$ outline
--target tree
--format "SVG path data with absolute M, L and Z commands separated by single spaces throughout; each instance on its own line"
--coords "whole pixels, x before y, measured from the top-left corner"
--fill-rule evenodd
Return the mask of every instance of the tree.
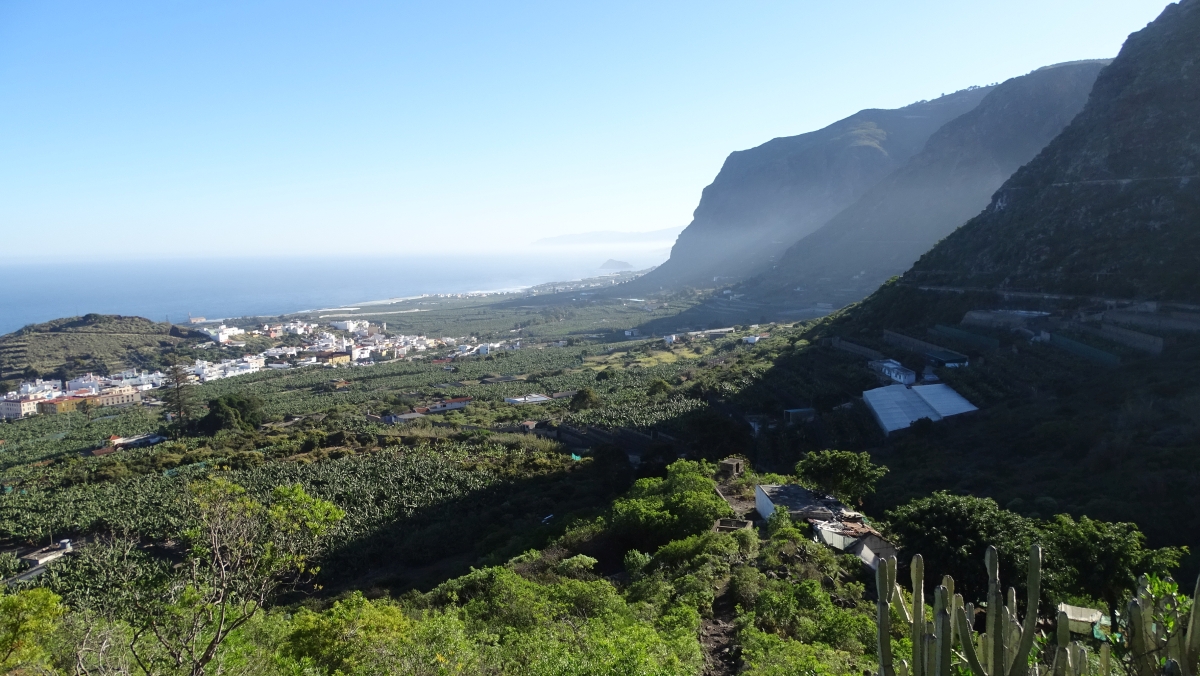
M 1075 593 L 1102 600 L 1109 606 L 1111 626 L 1117 627 L 1117 612 L 1136 589 L 1139 576 L 1145 574 L 1163 576 L 1178 565 L 1188 549 L 1171 547 L 1156 549 L 1145 548 L 1145 535 L 1133 523 L 1097 521 L 1082 515 L 1077 523 L 1069 515 L 1060 514 L 1045 527 L 1053 553 L 1060 561 L 1063 587 Z
M 208 401 L 209 412 L 198 421 L 197 427 L 205 433 L 212 434 L 225 429 L 240 431 L 254 431 L 264 420 L 263 405 L 260 399 L 251 395 L 232 393 Z
M 859 505 L 864 497 L 874 492 L 876 482 L 888 472 L 888 467 L 873 465 L 867 452 L 856 454 L 852 452 L 835 450 L 827 450 L 819 452 L 810 452 L 797 463 L 795 470 L 798 476 L 812 486 L 849 504 Z
M 191 388 L 191 376 L 179 361 L 175 361 L 167 368 L 165 381 L 162 390 L 162 397 L 166 411 L 174 416 L 180 427 L 186 427 L 191 419 L 194 406 L 193 396 Z
M 45 649 L 48 637 L 53 633 L 65 611 L 60 598 L 45 588 L 33 588 L 10 594 L 0 593 L 0 673 L 26 673 L 26 669 L 44 665 L 49 656 Z M 29 669 L 28 673 L 38 673 Z
M 413 623 L 404 613 L 399 605 L 385 601 L 371 602 L 359 591 L 355 591 L 347 598 L 337 601 L 327 612 L 319 613 L 301 607 L 294 616 L 287 646 L 293 655 L 310 660 L 324 669 L 328 673 L 363 673 L 363 668 L 370 664 L 372 655 L 391 652 L 396 645 L 410 638 Z
M 223 642 L 279 594 L 296 588 L 317 570 L 308 564 L 320 551 L 320 541 L 345 514 L 333 504 L 310 496 L 298 485 L 276 487 L 269 506 L 250 498 L 242 487 L 219 478 L 195 483 L 189 487 L 190 527 L 183 533 L 189 549 L 181 574 L 170 577 L 150 589 L 138 588 L 135 603 L 140 618 L 130 647 L 140 668 L 147 673 L 174 671 L 201 676 Z
M 577 391 L 571 400 L 569 406 L 572 411 L 579 411 L 599 406 L 601 402 L 600 398 L 596 394 L 591 388 L 585 387 Z
M 998 551 L 1002 579 L 1007 576 L 1023 579 L 1027 564 L 1029 546 L 1039 537 L 1033 522 L 1015 513 L 1002 509 L 992 499 L 938 492 L 930 496 L 912 501 L 888 513 L 890 534 L 899 540 L 905 560 L 918 553 L 923 556 L 927 580 L 934 585 L 941 574 L 954 577 L 957 592 L 961 591 L 965 600 L 982 601 L 987 588 L 984 555 L 988 545 L 995 545 Z
M 665 395 L 669 394 L 673 391 L 673 387 L 665 379 L 657 379 L 653 381 L 648 389 L 648 395 L 653 397 L 660 394 Z

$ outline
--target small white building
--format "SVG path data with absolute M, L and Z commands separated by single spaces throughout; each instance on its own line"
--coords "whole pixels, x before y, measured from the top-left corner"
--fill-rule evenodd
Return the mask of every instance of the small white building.
M 342 321 L 334 321 L 330 322 L 330 326 L 335 329 L 348 332 L 353 332 L 361 329 L 364 330 L 368 327 L 368 322 L 352 320 L 346 320 Z
M 18 396 L 33 396 L 54 397 L 63 391 L 63 382 L 58 380 L 47 380 L 37 379 L 31 382 L 22 382 L 17 391 Z
M 240 335 L 245 333 L 244 329 L 235 327 L 231 327 L 221 324 L 218 327 L 205 329 L 206 328 L 198 329 L 216 343 L 228 343 L 233 336 Z
M 789 514 L 793 519 L 802 520 L 813 518 L 825 520 L 833 518 L 837 510 L 843 509 L 842 504 L 832 497 L 820 495 L 801 486 L 793 484 L 783 485 L 756 485 L 755 490 L 755 504 L 757 513 L 766 521 L 774 513 L 777 506 L 782 506 L 788 509 Z
M 793 520 L 808 522 L 813 528 L 814 540 L 835 549 L 854 555 L 874 570 L 882 559 L 897 553 L 897 548 L 885 539 L 866 522 L 862 514 L 848 509 L 838 500 L 830 496 L 825 496 L 797 485 L 758 485 L 755 490 L 756 510 L 762 518 L 767 519 L 773 514 L 777 506 L 785 507 Z
M 895 360 L 891 359 L 868 361 L 868 367 L 873 371 L 888 378 L 894 382 L 904 385 L 913 385 L 916 381 L 916 373 L 905 367 Z
M 93 394 L 99 393 L 107 384 L 106 379 L 101 378 L 89 373 L 70 380 L 66 384 L 67 391 L 74 393 L 84 390 L 91 392 Z
M 551 401 L 554 399 L 543 394 L 534 393 L 522 396 L 505 398 L 506 403 L 515 405 L 534 404 L 539 404 Z
M 294 321 L 284 324 L 282 327 L 283 332 L 287 334 L 298 335 L 310 335 L 316 327 L 315 325 L 303 322 Z

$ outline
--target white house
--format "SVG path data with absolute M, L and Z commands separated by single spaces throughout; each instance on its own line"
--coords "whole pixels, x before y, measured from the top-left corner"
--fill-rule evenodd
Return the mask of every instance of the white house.
M 230 327 L 222 324 L 214 328 L 204 328 L 198 329 L 216 343 L 225 343 L 229 342 L 232 336 L 244 334 L 245 332 L 242 328 Z
M 31 397 L 7 398 L 0 400 L 0 418 L 5 419 L 17 419 L 37 414 L 37 405 L 39 401 L 45 401 L 40 397 Z
M 786 485 L 758 485 L 755 490 L 756 510 L 763 519 L 769 518 L 778 506 L 785 507 L 793 520 L 806 521 L 813 527 L 814 540 L 830 547 L 856 556 L 872 569 L 876 568 L 880 560 L 897 553 L 897 548 L 885 539 L 872 527 L 866 523 L 862 514 L 848 509 L 838 500 L 830 496 L 824 496 L 800 486 L 790 484 Z
M 360 329 L 366 329 L 369 322 L 352 320 L 345 320 L 343 321 L 334 321 L 330 322 L 330 326 L 336 329 L 349 332 L 353 332 Z
M 99 393 L 102 388 L 107 384 L 105 379 L 96 376 L 90 373 L 70 380 L 66 384 L 67 392 L 77 392 L 81 390 L 87 390 L 94 394 Z

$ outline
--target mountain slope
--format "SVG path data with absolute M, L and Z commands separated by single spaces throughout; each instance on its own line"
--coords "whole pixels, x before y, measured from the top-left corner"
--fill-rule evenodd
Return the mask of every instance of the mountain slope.
M 864 110 L 818 131 L 773 140 L 755 148 L 732 153 L 711 185 L 705 188 L 691 223 L 680 235 L 667 262 L 628 288 L 632 291 L 711 284 L 713 277 L 742 278 L 765 266 L 788 245 L 823 225 L 829 218 L 861 196 L 863 192 L 918 152 L 932 133 L 948 121 L 975 107 L 990 89 L 975 88 L 893 110 Z
M 1109 297 L 1200 301 L 1200 151 L 1200 0 L 1187 0 L 1167 7 L 1157 20 L 1128 38 L 1118 57 L 1100 74 L 1085 109 L 1043 151 L 1002 186 L 987 209 L 922 257 L 904 279 L 911 283 L 996 289 L 1098 295 Z
M 775 268 L 750 284 L 746 291 L 757 296 L 781 296 L 794 303 L 816 302 L 849 303 L 866 296 L 886 280 L 907 270 L 925 251 L 987 206 L 992 195 L 1013 173 L 1046 146 L 1082 110 L 1098 73 L 1108 61 L 1085 61 L 1046 67 L 998 85 L 973 109 L 949 122 L 931 136 L 924 149 L 820 229 L 788 248 Z

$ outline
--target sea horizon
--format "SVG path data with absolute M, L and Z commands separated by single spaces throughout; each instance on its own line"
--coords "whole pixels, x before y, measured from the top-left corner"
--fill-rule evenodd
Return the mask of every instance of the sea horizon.
M 31 324 L 90 313 L 141 316 L 156 321 L 186 323 L 189 317 L 221 318 L 269 317 L 374 304 L 422 295 L 514 292 L 543 283 L 572 281 L 616 271 L 600 267 L 610 256 L 588 252 L 548 255 L 534 254 L 348 257 L 194 258 L 130 261 L 94 260 L 56 263 L 0 261 L 0 287 L 8 291 L 0 297 L 0 334 L 7 334 Z M 651 267 L 662 261 L 644 255 L 623 257 L 635 270 Z

